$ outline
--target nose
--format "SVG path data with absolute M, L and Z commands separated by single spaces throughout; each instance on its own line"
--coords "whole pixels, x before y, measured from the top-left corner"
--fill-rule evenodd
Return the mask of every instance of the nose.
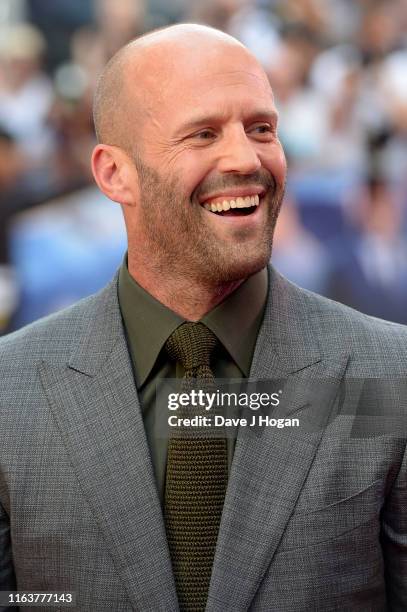
M 231 173 L 250 174 L 258 170 L 261 166 L 261 162 L 259 158 L 254 144 L 243 129 L 236 130 L 232 133 L 223 136 L 221 144 L 221 150 L 218 165 L 218 171 L 225 173 Z

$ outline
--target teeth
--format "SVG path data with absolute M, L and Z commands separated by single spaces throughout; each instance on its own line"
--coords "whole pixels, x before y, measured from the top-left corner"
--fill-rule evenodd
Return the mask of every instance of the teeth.
M 239 208 L 244 208 L 257 207 L 259 204 L 259 195 L 253 195 L 255 196 L 238 197 L 235 199 L 227 200 L 223 200 L 223 202 L 209 203 L 207 202 L 203 204 L 204 208 L 209 211 L 215 212 L 219 212 L 226 211 L 230 209 Z

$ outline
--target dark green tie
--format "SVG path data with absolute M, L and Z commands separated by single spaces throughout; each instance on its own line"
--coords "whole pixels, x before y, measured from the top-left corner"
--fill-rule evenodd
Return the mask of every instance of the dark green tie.
M 227 483 L 227 448 L 225 439 L 209 437 L 207 432 L 203 431 L 193 436 L 169 437 L 165 495 L 165 516 L 167 535 L 172 561 L 180 609 L 184 612 L 205 610 L 213 562 Z M 207 384 L 214 380 L 214 375 L 210 367 L 211 357 L 218 343 L 216 336 L 202 323 L 184 323 L 174 331 L 167 341 L 166 350 L 171 359 L 181 363 L 185 370 L 182 390 L 188 390 L 188 383 L 201 381 Z

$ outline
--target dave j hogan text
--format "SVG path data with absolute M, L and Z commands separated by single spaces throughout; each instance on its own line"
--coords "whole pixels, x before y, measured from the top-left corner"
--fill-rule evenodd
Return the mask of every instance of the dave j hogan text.
M 260 427 L 274 427 L 278 428 L 291 427 L 299 427 L 300 423 L 298 418 L 273 418 L 265 415 L 253 414 L 250 419 L 244 417 L 228 418 L 221 415 L 205 416 L 207 415 L 199 415 L 189 418 L 172 415 L 168 416 L 168 423 L 170 427 L 189 427 L 193 428 L 212 427 Z

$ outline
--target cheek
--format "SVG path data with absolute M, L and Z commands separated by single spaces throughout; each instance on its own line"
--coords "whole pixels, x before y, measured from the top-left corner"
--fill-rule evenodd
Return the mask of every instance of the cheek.
M 178 176 L 180 180 L 179 183 L 183 190 L 184 194 L 187 198 L 191 198 L 202 183 L 206 179 L 213 169 L 213 164 L 207 162 L 198 156 L 190 155 L 184 158 L 182 166 L 180 167 Z
M 262 162 L 264 166 L 274 177 L 278 185 L 282 186 L 285 184 L 287 168 L 287 164 L 283 149 L 281 145 L 279 145 L 272 149 L 274 150 L 268 156 L 263 158 Z

